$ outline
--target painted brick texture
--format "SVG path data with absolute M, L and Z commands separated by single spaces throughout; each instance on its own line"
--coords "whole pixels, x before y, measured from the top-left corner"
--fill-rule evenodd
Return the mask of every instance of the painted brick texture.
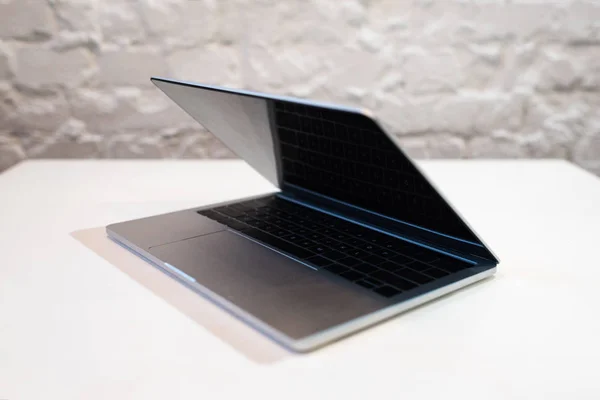
M 187 158 L 232 157 L 231 153 L 149 83 L 150 74 L 291 95 L 370 108 L 413 156 L 423 158 L 558 157 L 568 159 L 600 175 L 600 1 L 559 0 L 342 0 L 0 0 L 0 171 L 26 158 L 68 157 L 81 158 Z

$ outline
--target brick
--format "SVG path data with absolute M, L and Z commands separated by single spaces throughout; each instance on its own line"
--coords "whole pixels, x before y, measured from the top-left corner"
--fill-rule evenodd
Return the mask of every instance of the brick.
M 473 94 L 470 96 L 479 106 L 478 111 L 471 115 L 473 123 L 473 130 L 475 134 L 487 135 L 496 130 L 501 130 L 516 131 L 522 126 L 528 94 L 519 92 L 506 93 L 504 92 L 484 92 L 477 95 Z M 446 110 L 447 114 L 451 114 L 452 110 Z
M 85 48 L 90 50 L 92 52 L 97 53 L 102 46 L 102 40 L 100 32 L 75 31 L 63 30 L 53 36 L 52 40 L 48 44 L 48 48 L 56 52 L 64 52 L 69 50 Z
M 541 54 L 543 59 L 540 64 L 535 86 L 538 90 L 545 91 L 563 91 L 572 89 L 578 80 L 577 67 L 572 57 L 567 53 L 561 50 L 548 49 Z
M 57 29 L 50 6 L 47 1 L 33 0 L 7 0 L 0 2 L 0 37 L 7 38 L 13 38 L 31 40 L 42 39 L 50 37 Z
M 594 47 L 582 49 L 579 52 L 576 65 L 577 65 L 581 88 L 585 90 L 600 92 L 600 46 L 594 46 Z
M 62 52 L 56 52 L 49 49 L 45 49 L 28 46 L 17 50 L 16 54 L 17 62 L 16 81 L 22 85 L 36 88 L 46 86 L 60 85 L 70 87 L 77 86 L 90 77 L 95 71 L 90 53 L 85 49 L 75 49 Z
M 34 145 L 30 145 L 28 152 L 28 156 L 34 158 L 94 158 L 100 156 L 101 152 L 101 144 L 102 138 L 97 135 L 89 133 L 85 124 L 81 121 L 73 119 L 69 119 L 62 124 L 56 131 L 43 137 L 43 139 Z
M 573 159 L 578 163 L 583 165 L 594 164 L 600 164 L 600 158 L 599 160 L 600 150 L 600 124 L 599 129 L 592 133 L 581 138 L 576 144 L 574 148 L 573 155 Z
M 250 8 L 246 6 L 246 0 L 234 0 L 222 2 L 198 0 L 194 1 L 182 0 L 163 0 L 159 1 L 149 1 L 146 6 L 141 8 L 141 15 L 149 35 L 149 41 L 162 43 L 168 48 L 172 49 L 191 48 L 197 46 L 203 46 L 211 43 L 230 44 L 242 40 L 244 32 L 244 27 L 249 24 L 245 21 L 250 17 L 246 15 Z M 239 11 L 244 10 L 243 16 Z
M 248 0 L 233 0 L 220 2 L 199 0 L 162 0 L 158 1 L 146 1 L 139 11 L 148 35 L 148 41 L 152 43 L 159 42 L 170 48 L 176 48 L 200 46 L 212 43 L 216 43 L 228 45 L 234 43 L 243 41 L 249 30 L 257 26 L 248 22 L 253 20 L 247 13 L 259 6 L 248 7 Z M 244 13 L 239 12 L 244 9 Z
M 392 132 L 407 135 L 418 133 L 435 132 L 448 132 L 463 136 L 472 136 L 478 134 L 489 134 L 493 131 L 504 129 L 511 130 L 520 127 L 524 104 L 524 96 L 517 94 L 511 94 L 492 92 L 487 93 L 468 92 L 458 95 L 431 95 L 415 97 L 385 97 L 379 100 L 381 106 L 376 113 Z
M 559 2 L 544 1 L 532 2 L 512 2 L 508 4 L 502 1 L 422 1 L 409 4 L 390 0 L 373 2 L 369 8 L 370 22 L 383 28 L 388 34 L 404 44 L 455 44 L 469 42 L 480 43 L 494 41 L 537 38 L 555 38 L 559 36 L 555 24 L 548 23 L 558 18 L 564 12 Z
M 311 87 L 310 79 L 320 75 L 324 72 L 322 61 L 323 52 L 319 51 L 318 47 L 303 43 L 292 47 L 287 48 L 271 47 L 263 45 L 253 45 L 248 53 L 248 73 L 252 79 L 251 86 L 263 90 L 281 91 L 281 89 L 287 86 L 291 92 L 292 90 L 291 86 L 301 85 Z M 313 91 L 309 87 L 309 90 L 305 90 L 303 94 L 307 95 Z
M 10 128 L 13 122 L 17 115 L 18 109 L 18 101 L 16 93 L 12 89 L 11 85 L 7 82 L 0 81 L 0 126 L 4 129 Z
M 73 116 L 82 121 L 91 129 L 96 132 L 109 133 L 120 132 L 126 130 L 154 130 L 184 126 L 198 126 L 195 121 L 175 105 L 161 92 L 157 89 L 121 88 L 110 90 L 83 89 L 75 91 L 70 101 Z
M 238 58 L 239 54 L 233 49 L 229 47 L 217 46 L 208 46 L 204 48 L 177 51 L 168 56 L 167 61 L 172 74 L 177 78 L 205 83 L 235 86 L 240 86 L 239 60 Z
M 433 129 L 437 131 L 449 131 L 464 136 L 471 136 L 479 134 L 487 135 L 496 130 L 510 130 L 517 129 L 520 125 L 523 112 L 524 99 L 516 94 L 492 92 L 468 92 L 463 94 L 444 97 L 436 103 L 432 111 Z
M 431 51 L 421 47 L 410 47 L 402 51 L 401 56 L 402 60 L 401 69 L 406 85 L 406 91 L 416 94 L 435 93 L 446 91 L 454 91 L 461 87 L 466 78 L 466 70 L 459 59 L 457 54 L 453 49 L 447 48 L 439 50 Z
M 142 20 L 140 16 L 135 10 L 136 2 L 125 0 L 112 0 L 109 7 L 104 5 L 98 7 L 98 17 L 101 31 L 105 41 L 115 43 L 122 45 L 141 42 L 145 36 Z
M 198 141 L 189 141 L 186 146 L 183 147 L 179 156 L 183 158 L 220 158 L 218 159 L 227 158 L 237 158 L 237 156 L 216 138 L 211 135 Z
M 433 128 L 433 120 L 431 117 L 434 105 L 438 100 L 437 96 L 423 96 L 415 98 L 387 95 L 378 97 L 377 101 L 381 105 L 375 110 L 375 114 L 389 132 L 393 134 L 400 134 L 405 135 L 431 132 Z
M 150 85 L 150 76 L 164 76 L 168 75 L 166 62 L 163 56 L 155 51 L 145 51 L 117 50 L 115 51 L 108 51 L 101 54 L 98 59 L 98 65 L 99 71 L 98 78 L 100 82 L 110 85 L 139 86 L 145 86 Z
M 4 171 L 10 167 L 15 165 L 26 158 L 26 156 L 19 144 L 14 142 L 11 142 L 5 139 L 3 141 L 3 137 L 7 138 L 7 133 L 0 132 L 0 172 Z
M 385 36 L 371 29 L 367 28 L 362 28 L 359 32 L 357 37 L 360 44 L 367 50 L 373 53 L 376 53 L 382 50 L 388 42 L 385 37 Z
M 14 67 L 14 55 L 12 50 L 8 44 L 3 42 L 0 39 L 0 80 L 9 79 L 13 77 L 15 68 Z
M 528 136 L 527 144 L 530 154 L 537 156 L 566 156 L 577 140 L 595 129 L 591 125 L 587 129 L 586 124 L 592 124 L 595 119 L 590 114 L 591 109 L 589 101 L 573 94 L 563 94 L 550 96 L 530 95 L 525 106 L 527 111 L 524 116 L 523 123 L 521 129 L 524 134 Z
M 99 20 L 98 16 L 100 7 L 109 7 L 112 5 L 101 5 L 101 2 L 85 0 L 53 0 L 54 9 L 58 17 L 59 23 L 62 29 L 79 32 L 94 32 L 99 31 Z
M 506 53 L 505 46 L 499 43 L 486 43 L 484 44 L 471 44 L 465 49 L 456 49 L 457 57 L 465 78 L 462 82 L 462 86 L 458 89 L 464 89 L 480 91 L 486 90 L 507 91 L 514 90 L 515 85 L 511 84 L 505 84 L 505 75 Z
M 526 148 L 524 147 L 519 135 L 512 134 L 505 131 L 495 131 L 492 135 L 488 136 L 475 137 L 467 143 L 467 155 L 470 157 L 497 158 L 523 158 L 527 156 Z
M 464 156 L 466 151 L 466 146 L 463 138 L 447 134 L 436 134 L 434 135 L 423 135 L 416 137 L 403 137 L 399 138 L 399 142 L 402 149 L 406 151 L 409 156 L 419 159 L 430 158 L 444 159 L 453 158 L 460 158 Z
M 110 138 L 109 142 L 107 144 L 107 151 L 106 155 L 111 158 L 163 158 L 168 156 L 159 138 L 155 136 L 151 136 L 144 134 L 122 134 Z
M 332 51 L 328 54 L 317 46 L 304 46 L 294 51 L 285 52 L 294 55 L 299 62 L 295 64 L 290 56 L 284 58 L 298 66 L 302 61 L 306 67 L 302 74 L 297 74 L 294 80 L 295 86 L 316 86 L 316 90 L 311 88 L 311 97 L 316 97 L 320 86 L 323 90 L 323 96 L 326 96 L 326 100 L 353 105 L 360 107 L 375 108 L 375 103 L 372 97 L 373 91 L 378 88 L 382 76 L 386 70 L 394 70 L 390 67 L 392 59 L 381 56 L 374 60 L 369 50 L 362 48 L 346 48 Z M 306 53 L 313 52 L 311 61 L 307 62 Z M 281 65 L 282 71 L 289 70 L 286 66 Z M 327 63 L 337 67 L 329 69 Z M 314 77 L 326 77 L 322 81 Z
M 359 26 L 366 21 L 365 5 L 360 0 L 347 0 L 340 2 L 320 2 L 319 7 L 315 7 L 311 2 L 296 1 L 262 2 L 248 2 L 249 5 L 244 8 L 243 18 L 238 25 L 245 28 L 241 33 L 243 35 L 252 32 L 246 39 L 255 45 L 284 46 L 289 43 L 300 44 L 319 44 L 323 46 L 332 46 L 331 49 L 344 44 L 356 36 Z M 261 21 L 258 23 L 250 23 L 246 21 Z M 281 29 L 283 21 L 285 21 L 285 28 Z
M 600 21 L 600 3 L 596 1 L 573 1 L 564 7 L 559 21 L 559 25 L 557 34 L 561 39 L 574 44 L 600 44 L 600 26 L 598 21 Z
M 73 92 L 69 99 L 73 116 L 77 119 L 83 121 L 89 128 L 99 132 L 111 132 L 119 129 L 121 123 L 131 117 L 136 112 L 128 103 L 127 98 L 131 98 L 140 95 L 140 90 L 134 89 L 131 94 L 127 91 L 118 93 L 114 90 L 80 89 Z
M 58 92 L 45 92 L 47 93 L 37 95 L 24 93 L 16 94 L 15 100 L 18 111 L 11 120 L 11 126 L 19 131 L 38 130 L 53 130 L 57 128 L 68 119 L 69 111 L 69 107 L 64 95 Z
M 178 0 L 164 0 L 160 1 L 146 1 L 140 11 L 141 17 L 144 22 L 147 29 L 150 34 L 158 37 L 166 35 L 177 35 L 185 21 L 186 12 L 184 11 L 187 5 L 186 1 Z M 187 2 L 190 3 L 197 3 L 204 4 L 204 2 Z M 208 13 L 204 15 L 210 15 Z

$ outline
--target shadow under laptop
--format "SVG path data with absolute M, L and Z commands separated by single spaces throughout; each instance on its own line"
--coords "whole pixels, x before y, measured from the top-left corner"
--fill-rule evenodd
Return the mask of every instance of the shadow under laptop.
M 207 299 L 187 288 L 183 285 L 111 240 L 106 236 L 105 227 L 99 227 L 71 232 L 72 237 L 168 303 L 206 329 L 221 340 L 225 342 L 248 359 L 259 364 L 272 364 L 287 358 L 300 355 L 291 352 L 241 321 Z

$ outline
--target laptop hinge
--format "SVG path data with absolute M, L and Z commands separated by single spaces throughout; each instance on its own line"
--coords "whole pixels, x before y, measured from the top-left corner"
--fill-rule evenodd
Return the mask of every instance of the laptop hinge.
M 466 241 L 406 224 L 401 221 L 386 217 L 352 205 L 345 203 L 290 185 L 284 184 L 281 192 L 277 194 L 278 197 L 345 220 L 418 245 L 478 265 L 496 264 L 490 256 L 488 251 L 483 245 Z

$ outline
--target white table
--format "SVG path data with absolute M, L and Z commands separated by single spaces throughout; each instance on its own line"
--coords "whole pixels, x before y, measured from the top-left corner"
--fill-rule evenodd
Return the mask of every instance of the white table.
M 105 224 L 270 191 L 273 187 L 240 161 L 28 161 L 0 175 L 0 399 L 90 399 L 263 398 L 294 399 L 320 398 L 401 399 L 600 399 L 600 179 L 562 161 L 452 161 L 422 162 L 426 171 L 502 260 L 496 277 L 453 294 L 309 355 L 296 355 L 285 350 L 104 237 Z

